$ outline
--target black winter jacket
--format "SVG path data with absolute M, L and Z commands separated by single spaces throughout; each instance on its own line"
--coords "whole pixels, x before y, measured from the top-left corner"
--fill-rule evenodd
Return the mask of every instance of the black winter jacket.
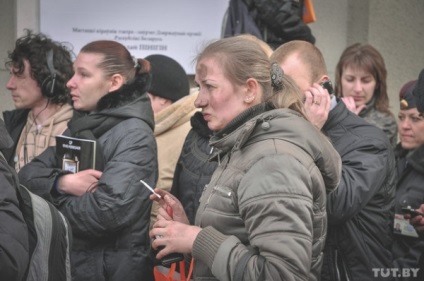
M 396 154 L 398 177 L 395 206 L 395 212 L 398 214 L 402 214 L 401 208 L 409 206 L 413 208 L 417 208 L 424 203 L 424 144 L 412 151 L 403 149 L 400 144 L 398 144 L 395 151 Z M 424 241 L 418 238 L 417 238 L 396 234 L 394 236 L 394 242 L 392 250 L 394 259 L 394 267 L 399 268 L 417 268 L 419 259 L 424 252 Z M 424 270 L 422 267 L 420 271 Z
M 363 281 L 370 280 L 375 281 L 380 279 L 374 276 L 373 268 L 392 268 L 391 248 L 392 240 L 393 207 L 395 192 L 395 159 L 388 139 L 382 131 L 348 110 L 343 102 L 339 101 L 337 105 L 330 113 L 328 119 L 323 128 L 324 132 L 329 136 L 342 159 L 342 179 L 337 189 L 327 196 L 328 234 L 324 254 L 324 264 L 322 270 L 322 281 L 336 281 L 340 280 Z
M 190 224 L 194 225 L 194 220 L 199 204 L 200 197 L 206 185 L 209 181 L 218 163 L 214 161 L 210 162 L 208 160 L 212 148 L 209 144 L 209 139 L 213 132 L 208 128 L 207 123 L 200 112 L 196 112 L 191 119 L 191 124 L 192 128 L 187 136 L 175 170 L 173 184 L 170 192 L 177 197 L 182 204 L 189 220 Z
M 74 238 L 72 253 L 72 263 L 75 274 L 73 280 L 91 280 L 99 281 L 106 280 L 127 281 L 154 280 L 152 271 L 153 265 L 148 255 L 150 248 L 149 227 L 151 206 L 150 193 L 138 180 L 142 179 L 152 186 L 156 186 L 157 176 L 157 150 L 153 133 L 154 119 L 149 99 L 143 88 L 145 84 L 137 80 L 131 84 L 127 84 L 117 91 L 109 93 L 100 99 L 97 105 L 97 110 L 80 119 L 92 122 L 106 117 L 121 122 L 105 130 L 103 122 L 91 130 L 98 139 L 97 144 L 101 146 L 102 155 L 96 155 L 104 160 L 104 168 L 95 193 L 88 192 L 80 197 L 65 195 L 55 196 L 54 185 L 57 177 L 62 174 L 61 165 L 56 158 L 54 148 L 49 148 L 18 172 L 21 180 L 32 192 L 51 199 L 53 195 L 57 207 L 68 219 L 72 227 Z M 86 121 L 80 121 L 78 125 L 84 125 Z
M 19 207 L 17 195 L 18 178 L 14 169 L 6 161 L 0 154 L 0 184 L 1 188 L 0 195 L 0 280 L 20 281 L 25 275 L 28 265 L 29 257 L 28 230 Z M 0 151 L 12 147 L 13 143 L 6 130 L 3 120 L 0 119 Z
M 261 31 L 264 41 L 270 45 L 274 49 L 287 42 L 293 40 L 303 40 L 315 44 L 315 38 L 312 34 L 308 25 L 303 22 L 303 0 L 243 0 L 246 4 L 254 19 Z
M 15 167 L 15 159 L 14 159 L 16 152 L 16 147 L 23 129 L 25 127 L 30 109 L 14 109 L 16 110 L 7 111 L 3 112 L 3 116 L 7 131 L 8 131 L 14 143 L 14 145 L 7 149 L 3 150 L 4 155 L 10 166 Z

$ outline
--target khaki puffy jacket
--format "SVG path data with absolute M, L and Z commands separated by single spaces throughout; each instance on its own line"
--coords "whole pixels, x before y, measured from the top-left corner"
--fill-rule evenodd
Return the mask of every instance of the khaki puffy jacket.
M 265 258 L 265 280 L 318 280 L 322 263 L 322 254 L 327 230 L 326 205 L 326 192 L 335 189 L 339 182 L 341 173 L 341 160 L 329 141 L 312 125 L 296 113 L 288 109 L 276 109 L 258 115 L 249 119 L 248 113 L 244 118 L 248 121 L 230 133 L 221 137 L 213 137 L 210 142 L 219 152 L 219 165 L 202 196 L 195 223 L 203 228 L 194 242 L 193 251 L 195 262 L 194 280 L 232 280 L 236 264 L 247 250 L 246 246 L 250 244 L 258 248 L 261 256 Z M 259 273 L 257 266 L 257 257 L 253 256 L 249 261 L 244 272 L 244 280 L 257 280 Z

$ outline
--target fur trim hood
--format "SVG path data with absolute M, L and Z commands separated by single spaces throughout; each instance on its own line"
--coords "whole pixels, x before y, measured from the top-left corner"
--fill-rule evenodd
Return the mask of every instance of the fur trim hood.
M 146 121 L 153 130 L 154 127 L 154 117 L 153 112 L 149 98 L 147 94 L 147 90 L 150 84 L 151 78 L 150 74 L 141 74 L 143 75 L 138 75 L 132 80 L 123 85 L 120 89 L 109 93 L 104 96 L 98 101 L 96 113 L 125 119 L 130 118 L 138 118 Z
M 151 74 L 142 74 L 138 75 L 133 79 L 124 84 L 122 87 L 115 91 L 109 93 L 104 96 L 98 101 L 97 106 L 97 111 L 101 111 L 105 109 L 121 107 L 133 101 L 139 97 L 145 94 L 150 85 L 151 81 Z

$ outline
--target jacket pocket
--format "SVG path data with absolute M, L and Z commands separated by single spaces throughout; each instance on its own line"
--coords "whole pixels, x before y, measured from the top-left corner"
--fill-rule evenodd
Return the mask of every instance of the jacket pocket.
M 238 209 L 235 202 L 235 194 L 233 190 L 228 187 L 220 185 L 217 185 L 212 188 L 212 192 L 211 192 L 207 201 L 207 208 L 213 211 L 230 215 L 238 214 Z

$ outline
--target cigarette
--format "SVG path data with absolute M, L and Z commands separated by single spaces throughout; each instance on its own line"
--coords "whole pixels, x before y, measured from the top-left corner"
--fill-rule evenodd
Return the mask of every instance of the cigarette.
M 139 181 L 144 184 L 148 189 L 160 199 L 162 198 L 159 194 L 154 191 L 152 187 L 150 187 L 147 183 L 142 180 Z

